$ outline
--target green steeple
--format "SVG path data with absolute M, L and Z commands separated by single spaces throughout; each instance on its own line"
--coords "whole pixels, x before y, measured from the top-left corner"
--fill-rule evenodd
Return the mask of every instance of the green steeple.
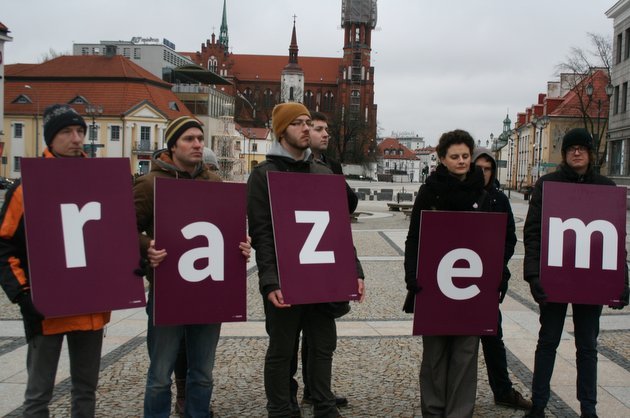
M 223 11 L 222 21 L 220 29 L 219 42 L 219 44 L 223 45 L 227 51 L 229 46 L 228 27 L 227 23 L 226 4 L 226 0 L 224 0 Z

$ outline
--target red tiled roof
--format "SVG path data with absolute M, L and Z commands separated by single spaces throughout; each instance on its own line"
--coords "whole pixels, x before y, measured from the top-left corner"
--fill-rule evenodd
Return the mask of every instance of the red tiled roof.
M 229 57 L 233 64 L 230 75 L 242 81 L 247 80 L 278 81 L 283 69 L 288 63 L 288 56 L 256 55 L 246 55 L 234 54 Z M 310 57 L 298 57 L 298 65 L 303 69 L 306 83 L 337 83 L 339 68 L 342 62 L 342 58 Z
M 604 117 L 609 114 L 609 99 L 606 94 L 606 87 L 609 82 L 608 74 L 603 70 L 597 70 L 590 76 L 585 78 L 574 88 L 567 93 L 563 98 L 563 102 L 550 113 L 551 116 L 562 116 L 583 117 L 582 109 L 585 107 L 588 100 L 585 91 L 586 86 L 591 82 L 593 86 L 593 96 L 589 105 L 586 109 L 588 114 L 592 117 L 596 118 L 598 112 L 597 103 L 600 99 L 602 104 L 600 111 L 600 115 Z M 582 100 L 585 101 L 583 106 L 580 105 L 580 98 L 577 92 L 581 92 Z
M 378 150 L 380 155 L 387 159 L 395 159 L 416 160 L 417 156 L 413 152 L 403 145 L 395 138 L 386 138 L 378 144 Z M 401 150 L 403 151 L 403 155 L 393 154 L 386 155 L 384 150 L 397 150 L 395 151 Z
M 251 127 L 244 128 L 237 124 L 236 125 L 236 130 L 241 131 L 244 136 L 251 139 L 265 139 L 269 136 L 270 129 L 266 128 L 257 128 Z
M 15 64 L 5 66 L 5 114 L 32 114 L 37 112 L 38 101 L 40 115 L 47 106 L 56 103 L 68 103 L 77 96 L 81 96 L 88 101 L 103 107 L 103 116 L 121 116 L 145 101 L 151 104 L 169 119 L 192 114 L 170 89 L 171 85 L 159 79 L 122 56 L 109 58 L 100 56 L 69 56 L 57 58 L 42 64 Z M 17 104 L 11 103 L 21 94 L 26 95 L 31 99 L 32 104 Z M 76 104 L 75 109 L 84 114 L 84 106 Z M 180 110 L 172 110 L 168 105 L 173 101 Z M 32 89 L 26 89 L 24 85 L 30 85 Z

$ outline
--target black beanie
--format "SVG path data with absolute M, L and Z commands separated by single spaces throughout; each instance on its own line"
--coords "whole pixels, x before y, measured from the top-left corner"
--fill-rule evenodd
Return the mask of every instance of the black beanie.
M 67 105 L 55 104 L 46 108 L 43 114 L 44 132 L 44 137 L 46 145 L 50 148 L 55 135 L 62 129 L 68 126 L 77 125 L 82 127 L 87 132 L 87 126 L 82 116 L 77 113 L 74 109 Z
M 166 129 L 165 136 L 165 140 L 169 151 L 182 134 L 188 129 L 194 127 L 198 128 L 203 132 L 202 126 L 199 121 L 189 116 L 182 116 L 174 120 L 169 123 Z
M 574 145 L 579 145 L 584 146 L 591 150 L 593 149 L 593 142 L 592 138 L 590 134 L 586 129 L 582 128 L 575 128 L 568 131 L 564 136 L 562 142 L 562 152 L 566 152 L 566 149 Z

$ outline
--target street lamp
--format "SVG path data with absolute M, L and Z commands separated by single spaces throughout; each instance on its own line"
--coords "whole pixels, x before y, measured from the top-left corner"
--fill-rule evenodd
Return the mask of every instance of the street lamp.
M 542 160 L 542 133 L 544 129 L 545 129 L 549 122 L 549 118 L 545 115 L 531 121 L 534 127 L 534 136 L 536 132 L 536 128 L 539 128 L 538 142 L 537 146 L 536 159 L 535 164 L 536 162 L 536 181 L 540 176 L 540 171 Z
M 600 145 L 600 132 L 601 110 L 602 101 L 600 97 L 597 100 L 597 132 L 593 134 L 594 148 L 596 156 L 596 161 L 593 162 L 593 167 L 595 172 L 599 173 L 600 165 L 600 159 L 599 155 Z M 588 101 L 587 108 L 592 101 L 592 97 L 594 93 L 594 87 L 592 83 L 589 83 L 586 87 L 586 93 L 588 97 Z M 614 90 L 613 86 L 610 82 L 606 85 L 605 90 L 607 97 L 608 102 L 610 102 L 610 99 L 613 94 Z
M 90 103 L 85 106 L 86 114 L 92 118 L 92 122 L 91 126 L 89 139 L 91 143 L 90 146 L 90 157 L 95 159 L 96 155 L 96 148 L 95 144 L 96 136 L 96 125 L 95 121 L 96 117 L 102 115 L 103 109 L 101 105 L 94 105 Z
M 37 89 L 30 85 L 25 85 L 23 86 L 27 89 L 33 90 L 35 94 L 36 103 L 35 126 L 36 133 L 35 144 L 35 157 L 39 156 L 39 122 L 38 118 L 39 114 L 39 105 L 40 103 L 39 98 L 39 94 Z

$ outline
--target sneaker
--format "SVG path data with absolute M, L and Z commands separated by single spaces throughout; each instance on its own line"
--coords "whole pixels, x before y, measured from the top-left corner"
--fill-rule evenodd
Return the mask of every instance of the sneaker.
M 523 418 L 545 418 L 546 414 L 545 416 L 544 408 L 538 407 L 532 407 L 532 408 L 529 412 L 525 414 Z
M 524 398 L 519 392 L 512 388 L 507 396 L 500 398 L 495 398 L 495 404 L 503 406 L 521 409 L 528 410 L 532 409 L 532 402 Z

